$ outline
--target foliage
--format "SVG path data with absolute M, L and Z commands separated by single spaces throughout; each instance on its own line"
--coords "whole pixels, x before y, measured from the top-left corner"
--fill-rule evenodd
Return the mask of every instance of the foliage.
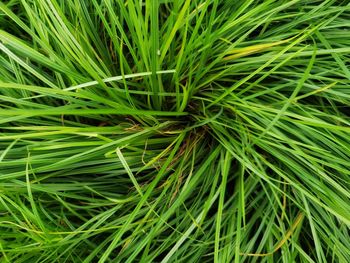
M 347 0 L 205 0 L 127 0 L 9 0 L 0 2 L 0 244 L 1 262 L 290 262 L 350 262 L 350 179 L 350 69 L 350 6 Z

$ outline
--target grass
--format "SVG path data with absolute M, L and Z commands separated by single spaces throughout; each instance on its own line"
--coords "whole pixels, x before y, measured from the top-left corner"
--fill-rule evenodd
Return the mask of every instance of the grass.
M 269 0 L 261 1 L 177 0 L 141 1 L 102 0 L 4 0 L 0 4 L 0 262 L 235 262 L 350 262 L 350 88 L 350 4 L 345 0 Z

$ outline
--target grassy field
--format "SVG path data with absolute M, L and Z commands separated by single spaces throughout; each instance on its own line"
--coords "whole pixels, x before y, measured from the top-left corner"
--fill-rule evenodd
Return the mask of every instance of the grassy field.
M 0 0 L 0 262 L 20 263 L 121 262 L 187 262 L 210 263 L 275 262 L 350 262 L 350 4 L 348 0 Z

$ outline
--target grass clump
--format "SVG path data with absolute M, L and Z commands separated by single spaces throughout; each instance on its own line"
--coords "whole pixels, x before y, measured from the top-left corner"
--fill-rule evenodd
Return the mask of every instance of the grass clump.
M 312 262 L 350 262 L 350 182 L 349 178 L 350 162 L 350 57 L 349 36 L 350 6 L 346 0 L 267 0 L 263 1 L 173 0 L 146 1 L 94 0 L 4 0 L 0 5 L 0 262 Z

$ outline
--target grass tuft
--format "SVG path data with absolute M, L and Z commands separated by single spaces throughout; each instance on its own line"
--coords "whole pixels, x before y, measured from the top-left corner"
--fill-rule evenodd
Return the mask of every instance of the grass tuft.
M 103 0 L 2 0 L 0 8 L 0 262 L 162 262 L 350 262 L 350 88 L 350 5 L 348 0 L 266 0 L 262 1 L 176 0 L 139 1 Z

